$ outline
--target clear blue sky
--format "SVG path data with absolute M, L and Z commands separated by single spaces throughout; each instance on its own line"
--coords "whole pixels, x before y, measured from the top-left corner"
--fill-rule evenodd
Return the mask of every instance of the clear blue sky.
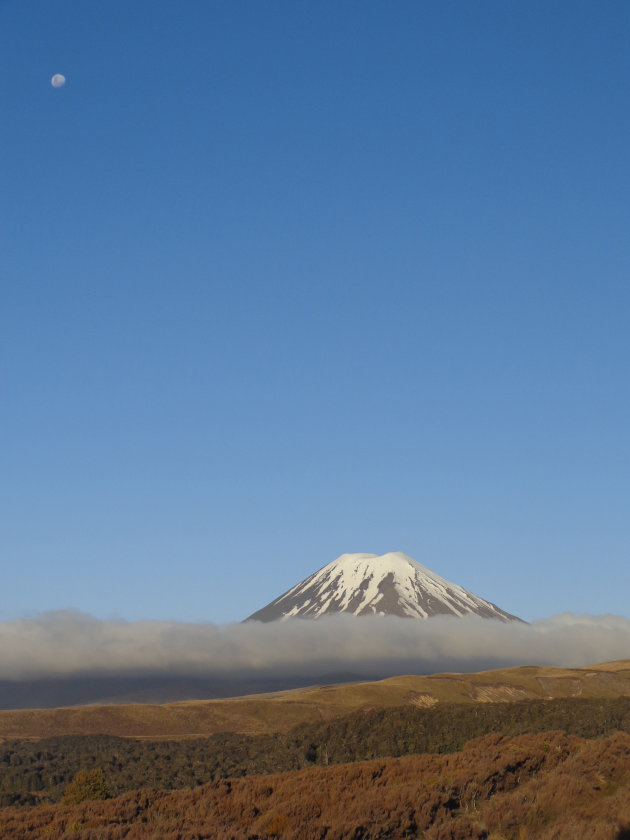
M 566 610 L 630 615 L 630 4 L 624 2 L 440 2 L 165 0 L 0 0 L 0 508 L 1 620 L 69 605 L 105 617 L 239 620 L 342 552 L 403 550 L 439 573 L 529 620 Z M 50 87 L 54 72 L 67 76 L 65 88 Z

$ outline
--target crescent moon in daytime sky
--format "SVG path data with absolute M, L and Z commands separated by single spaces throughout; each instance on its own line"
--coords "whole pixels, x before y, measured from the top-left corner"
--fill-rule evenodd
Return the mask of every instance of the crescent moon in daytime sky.
M 54 88 L 58 88 L 64 86 L 66 82 L 66 77 L 61 74 L 54 74 L 51 79 L 51 84 Z

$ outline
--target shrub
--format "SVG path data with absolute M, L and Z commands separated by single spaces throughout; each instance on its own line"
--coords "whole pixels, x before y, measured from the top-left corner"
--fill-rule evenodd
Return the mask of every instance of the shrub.
M 90 771 L 80 770 L 65 790 L 62 800 L 62 804 L 67 805 L 75 805 L 88 800 L 102 800 L 110 798 L 110 794 L 105 781 L 102 770 L 99 768 Z

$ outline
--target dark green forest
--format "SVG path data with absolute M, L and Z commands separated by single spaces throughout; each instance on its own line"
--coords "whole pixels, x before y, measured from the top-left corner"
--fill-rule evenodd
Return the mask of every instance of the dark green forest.
M 620 731 L 630 733 L 630 697 L 604 700 L 570 699 L 493 704 L 443 704 L 428 708 L 404 707 L 355 713 L 325 723 L 303 724 L 284 734 L 249 736 L 226 733 L 195 739 L 171 741 L 152 741 L 106 736 L 66 736 L 36 740 L 10 740 L 0 744 L 0 806 L 58 802 L 76 775 L 82 771 L 101 770 L 108 792 L 113 796 L 143 787 L 171 790 L 195 787 L 215 779 L 293 770 L 313 766 L 423 753 L 446 753 L 458 751 L 470 740 L 488 734 L 518 735 L 556 730 L 590 739 Z

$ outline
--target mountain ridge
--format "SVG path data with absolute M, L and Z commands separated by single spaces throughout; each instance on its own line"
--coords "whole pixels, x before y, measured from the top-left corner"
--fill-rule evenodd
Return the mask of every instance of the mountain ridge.
M 381 555 L 360 553 L 344 554 L 300 582 L 246 619 L 267 622 L 292 618 L 319 618 L 324 615 L 350 613 L 356 616 L 373 615 L 392 615 L 400 617 L 425 619 L 437 615 L 461 615 L 472 614 L 504 621 L 523 621 L 494 604 L 443 578 L 425 566 L 402 552 L 391 552 Z

